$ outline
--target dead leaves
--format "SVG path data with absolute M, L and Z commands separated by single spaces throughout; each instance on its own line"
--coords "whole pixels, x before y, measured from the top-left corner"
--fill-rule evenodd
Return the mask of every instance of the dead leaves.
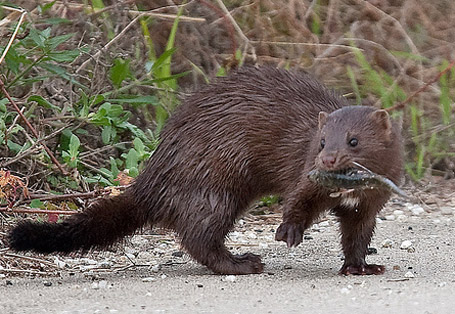
M 8 205 L 9 208 L 11 208 L 16 200 L 17 200 L 22 196 L 26 198 L 30 198 L 29 193 L 26 185 L 21 178 L 13 175 L 7 170 L 0 169 L 0 204 L 5 201 Z

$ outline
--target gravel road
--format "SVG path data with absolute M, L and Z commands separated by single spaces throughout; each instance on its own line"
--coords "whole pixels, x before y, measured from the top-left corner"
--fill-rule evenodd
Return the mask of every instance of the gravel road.
M 368 257 L 368 261 L 386 265 L 387 271 L 383 276 L 341 276 L 336 273 L 342 264 L 336 221 L 330 216 L 309 230 L 303 243 L 297 248 L 287 249 L 284 244 L 273 241 L 274 232 L 280 219 L 250 217 L 242 221 L 230 237 L 229 244 L 232 250 L 240 253 L 250 251 L 262 255 L 266 265 L 264 274 L 243 276 L 216 276 L 181 253 L 172 235 L 138 235 L 116 251 L 91 254 L 83 258 L 76 256 L 26 256 L 44 260 L 40 267 L 53 270 L 33 275 L 1 274 L 0 285 L 0 313 L 287 313 L 420 313 L 430 314 L 455 312 L 455 233 L 454 212 L 449 208 L 429 210 L 393 202 L 383 214 L 371 246 L 378 251 Z

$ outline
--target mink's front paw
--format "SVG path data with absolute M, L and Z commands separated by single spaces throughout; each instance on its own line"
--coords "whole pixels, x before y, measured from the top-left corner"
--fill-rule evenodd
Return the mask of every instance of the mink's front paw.
M 288 247 L 296 246 L 302 242 L 303 234 L 303 228 L 301 224 L 292 223 L 288 222 L 283 222 L 279 227 L 276 232 L 275 239 L 277 241 L 282 241 L 286 242 Z
M 343 265 L 339 273 L 343 275 L 379 275 L 384 273 L 385 271 L 385 266 L 381 265 L 371 264 L 367 264 L 363 265 Z

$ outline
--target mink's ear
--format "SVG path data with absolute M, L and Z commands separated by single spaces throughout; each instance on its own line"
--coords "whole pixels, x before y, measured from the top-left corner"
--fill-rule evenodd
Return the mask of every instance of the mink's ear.
M 382 129 L 386 137 L 386 140 L 389 141 L 391 137 L 392 129 L 392 125 L 389 114 L 384 110 L 377 110 L 373 112 L 372 111 L 371 116 L 372 120 Z
M 321 111 L 320 113 L 319 111 L 318 121 L 318 125 L 320 131 L 325 124 L 326 124 L 327 118 L 329 114 L 325 112 Z

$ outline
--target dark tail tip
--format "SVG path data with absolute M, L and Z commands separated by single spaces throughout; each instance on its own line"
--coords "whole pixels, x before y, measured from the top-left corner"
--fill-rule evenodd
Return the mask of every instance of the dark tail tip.
M 80 213 L 75 214 L 67 218 L 62 223 L 48 223 L 25 221 L 20 223 L 10 231 L 8 238 L 11 249 L 18 251 L 32 251 L 40 253 L 48 253 L 57 252 L 66 253 L 74 251 L 80 251 L 85 252 L 91 249 L 102 249 L 110 246 L 120 239 L 127 235 L 133 234 L 136 229 L 142 226 L 146 222 L 131 196 L 127 193 L 114 197 L 100 200 Z

